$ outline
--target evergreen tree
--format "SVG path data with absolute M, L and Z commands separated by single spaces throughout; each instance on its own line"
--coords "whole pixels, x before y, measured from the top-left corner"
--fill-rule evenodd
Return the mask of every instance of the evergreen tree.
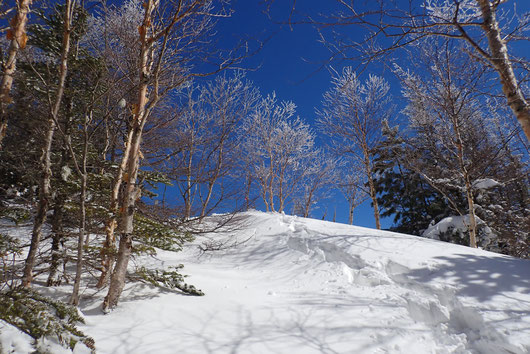
M 432 223 L 436 223 L 451 213 L 443 196 L 428 184 L 420 174 L 406 167 L 403 160 L 406 155 L 406 147 L 404 139 L 399 136 L 398 127 L 391 128 L 386 121 L 383 127 L 383 139 L 375 150 L 375 168 L 376 174 L 375 183 L 379 205 L 383 208 L 382 216 L 387 217 L 393 216 L 394 218 L 391 230 L 415 235 L 420 235 Z M 426 150 L 424 158 L 429 158 Z

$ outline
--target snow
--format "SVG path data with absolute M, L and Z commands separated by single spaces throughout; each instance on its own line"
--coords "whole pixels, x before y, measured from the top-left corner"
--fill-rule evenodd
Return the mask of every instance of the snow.
M 35 351 L 32 345 L 34 339 L 17 328 L 1 320 L 0 321 L 0 353 L 5 354 L 34 353 Z M 72 351 L 63 347 L 58 343 L 47 338 L 42 338 L 37 342 L 36 347 L 39 353 L 44 353 L 63 354 L 72 353 Z M 81 343 L 77 343 L 73 351 L 74 354 L 89 354 L 91 350 Z
M 488 178 L 484 179 L 481 179 L 474 181 L 473 186 L 474 188 L 482 190 L 485 190 L 500 186 L 504 185 L 503 184 L 495 180 Z
M 152 267 L 166 267 L 184 263 L 188 282 L 207 293 L 202 297 L 189 296 L 139 283 L 127 283 L 118 308 L 106 315 L 101 314 L 100 305 L 105 292 L 87 288 L 83 294 L 81 307 L 86 323 L 78 328 L 95 339 L 97 353 L 402 353 L 530 353 L 530 262 L 484 251 L 418 237 L 272 213 L 253 212 L 242 213 L 237 231 L 207 236 L 213 238 L 229 237 L 235 241 L 249 240 L 227 250 L 200 254 L 195 243 L 179 253 L 160 251 L 156 258 L 138 258 L 136 263 Z M 42 289 L 49 295 L 66 299 L 71 288 L 60 287 L 55 289 Z M 11 337 L 3 331 L 0 337 L 5 348 Z
M 464 215 L 462 216 L 453 216 L 447 217 L 439 221 L 438 223 L 430 225 L 422 234 L 422 236 L 436 240 L 440 240 L 440 236 L 450 230 L 456 231 L 460 231 L 462 234 L 468 231 L 468 224 L 470 226 L 469 215 Z M 485 222 L 475 215 L 475 220 L 477 224 L 482 226 L 483 231 L 485 238 L 484 242 L 487 243 L 492 239 L 496 237 L 495 236 L 489 227 L 485 223 Z

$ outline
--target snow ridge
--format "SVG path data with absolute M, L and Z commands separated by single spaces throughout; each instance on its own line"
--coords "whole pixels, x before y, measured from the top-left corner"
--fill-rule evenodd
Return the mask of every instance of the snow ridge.
M 365 287 L 378 287 L 383 285 L 397 288 L 401 298 L 401 303 L 405 304 L 409 315 L 414 321 L 423 323 L 431 328 L 440 347 L 450 348 L 450 353 L 473 353 L 477 352 L 487 354 L 512 353 L 527 353 L 530 347 L 520 347 L 510 344 L 507 337 L 485 322 L 480 312 L 473 308 L 463 305 L 458 298 L 456 287 L 420 283 L 407 276 L 411 269 L 392 260 L 387 260 L 382 267 L 380 263 L 371 264 L 357 255 L 349 253 L 342 248 L 333 243 L 316 240 L 308 237 L 309 233 L 305 225 L 296 221 L 296 219 L 283 216 L 283 221 L 287 223 L 290 233 L 287 243 L 288 248 L 310 255 L 321 254 L 326 262 L 341 262 L 350 273 L 352 286 Z

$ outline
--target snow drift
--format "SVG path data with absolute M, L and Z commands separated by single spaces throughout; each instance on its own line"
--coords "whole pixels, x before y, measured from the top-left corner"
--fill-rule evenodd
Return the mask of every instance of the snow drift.
M 98 353 L 441 353 L 530 353 L 530 262 L 492 253 L 418 237 L 284 215 L 249 212 L 240 215 L 237 231 L 205 236 L 211 238 L 229 238 L 243 243 L 228 250 L 200 253 L 195 243 L 179 254 L 161 251 L 156 258 L 140 258 L 138 263 L 161 268 L 184 263 L 189 282 L 202 289 L 207 296 L 192 297 L 137 283 L 128 284 L 118 309 L 107 315 L 101 314 L 99 307 L 104 294 L 85 290 L 81 306 L 87 323 L 79 328 L 95 339 Z M 70 289 L 65 287 L 46 291 L 57 297 L 66 297 Z

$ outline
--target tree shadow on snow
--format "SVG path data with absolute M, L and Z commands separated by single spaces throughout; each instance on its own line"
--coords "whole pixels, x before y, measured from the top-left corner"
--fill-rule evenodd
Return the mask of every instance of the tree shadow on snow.
M 512 292 L 530 295 L 530 261 L 512 258 L 507 256 L 484 256 L 465 254 L 453 254 L 455 255 L 435 257 L 433 259 L 437 261 L 436 270 L 424 268 L 415 270 L 410 270 L 406 275 L 420 282 L 427 282 L 431 280 L 445 281 L 450 280 L 458 285 L 458 295 L 475 298 L 479 301 L 485 301 L 490 300 L 495 296 L 502 295 L 509 298 L 509 294 L 503 294 L 501 293 Z M 523 300 L 530 305 L 530 296 L 528 296 L 528 300 Z M 521 298 L 517 301 L 523 301 Z

